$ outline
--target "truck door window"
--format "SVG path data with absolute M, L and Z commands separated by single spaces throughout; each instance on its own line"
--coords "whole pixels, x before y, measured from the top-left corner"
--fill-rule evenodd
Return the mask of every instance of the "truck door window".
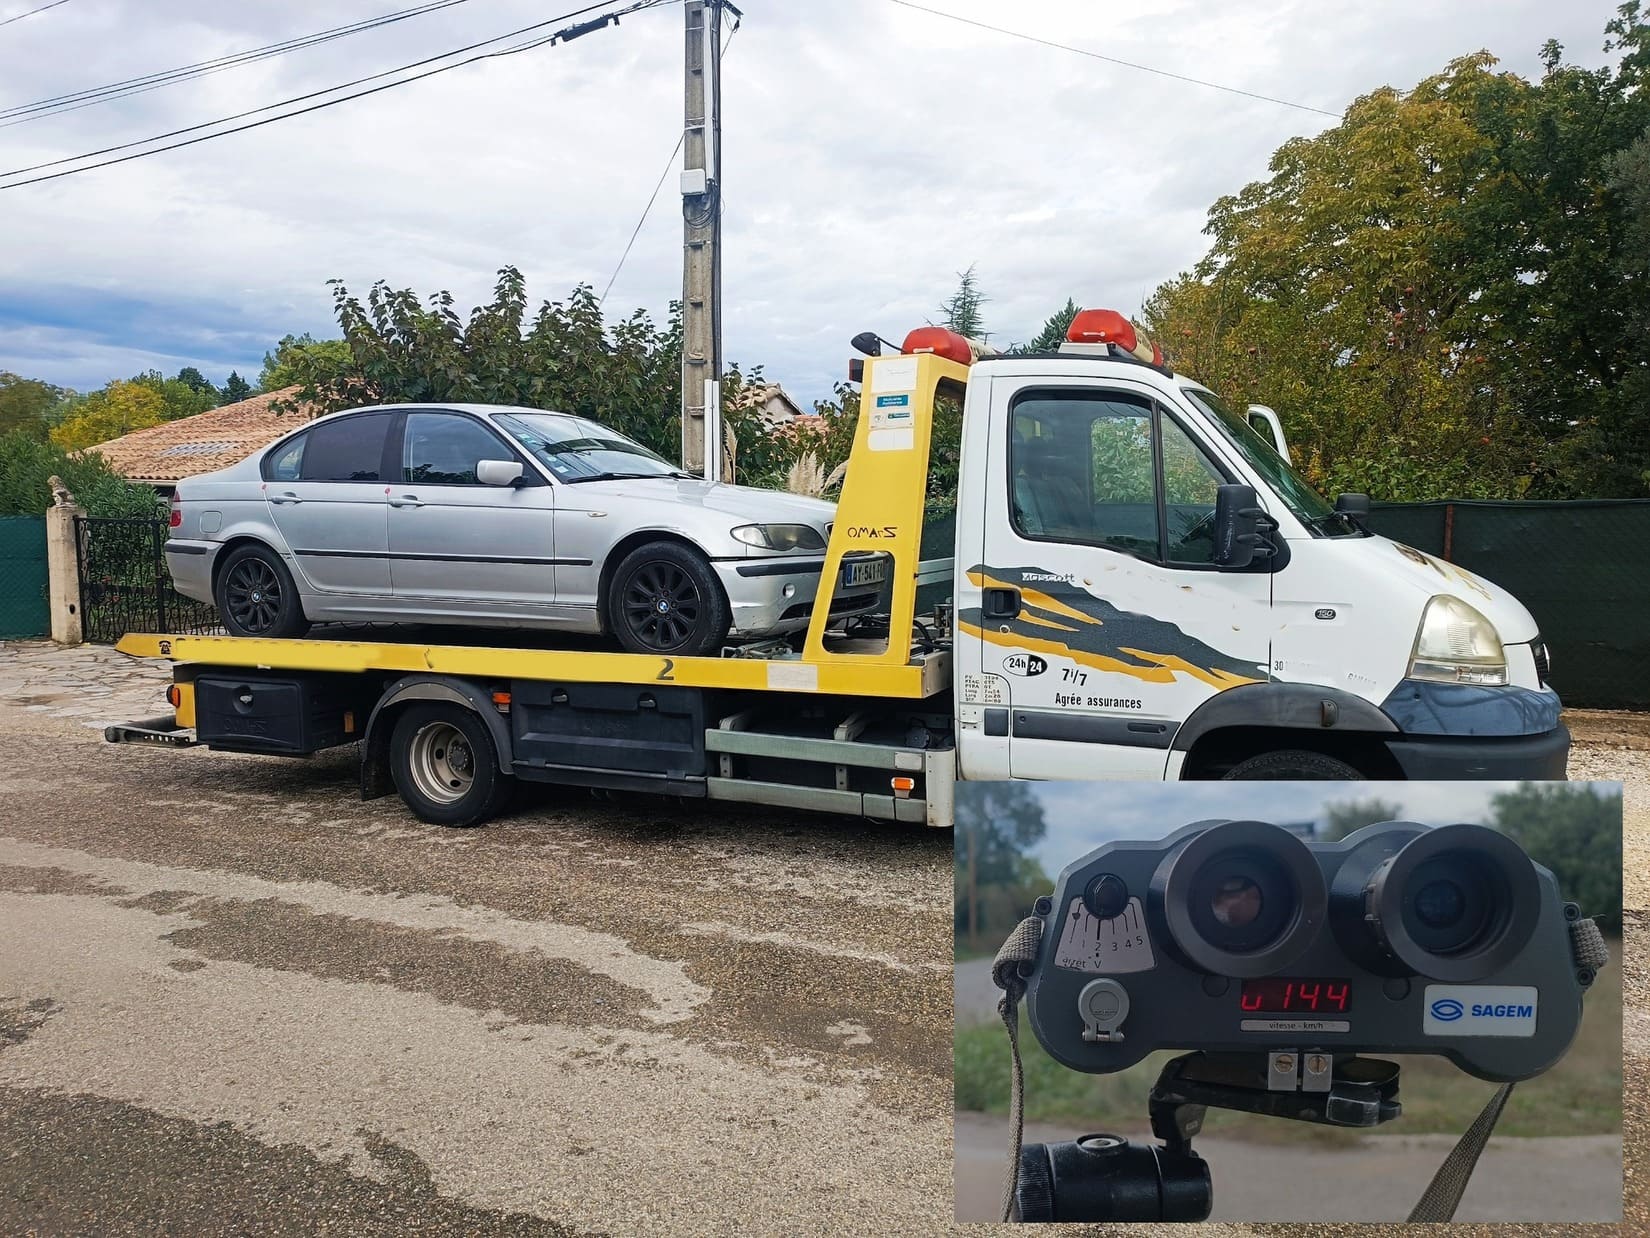
M 1162 464 L 1165 502 L 1167 560 L 1172 563 L 1208 565 L 1212 563 L 1214 550 L 1214 514 L 1217 489 L 1224 479 L 1200 449 L 1171 417 L 1161 417 Z
M 1011 516 L 1015 528 L 1025 538 L 1103 546 L 1156 562 L 1196 565 L 1212 562 L 1214 496 L 1224 477 L 1184 430 L 1144 397 L 1085 389 L 1069 391 L 1031 390 L 1020 395 L 1011 407 Z
M 1156 559 L 1160 540 L 1153 479 L 1152 414 L 1149 402 L 1119 394 L 1084 391 L 1028 391 L 1013 404 L 1010 462 L 1012 477 L 1012 519 L 1018 532 L 1031 539 L 1101 545 Z

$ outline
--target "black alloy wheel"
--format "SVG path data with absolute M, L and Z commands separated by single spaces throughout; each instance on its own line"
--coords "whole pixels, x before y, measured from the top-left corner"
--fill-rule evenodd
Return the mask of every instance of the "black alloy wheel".
M 301 636 L 308 628 L 292 577 L 273 551 L 258 545 L 242 545 L 231 552 L 219 576 L 216 592 L 218 608 L 226 629 L 234 636 L 283 638 Z
M 676 543 L 651 543 L 629 554 L 615 572 L 607 609 L 609 624 L 625 649 L 635 652 L 692 656 L 716 652 L 726 638 L 730 626 L 729 611 L 720 586 L 708 564 L 693 551 Z

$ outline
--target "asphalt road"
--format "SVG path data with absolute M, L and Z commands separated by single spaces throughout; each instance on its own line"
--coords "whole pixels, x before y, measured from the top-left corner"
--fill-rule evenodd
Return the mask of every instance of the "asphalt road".
M 104 744 L 89 722 L 127 712 L 156 688 L 112 665 L 88 707 L 44 654 L 26 667 L 0 650 L 0 797 L 0 925 L 0 1233 L 682 1233 L 924 1230 L 951 1213 L 950 834 L 817 818 L 543 791 L 512 817 L 482 830 L 448 831 L 416 823 L 393 798 L 360 803 L 352 752 L 305 763 Z

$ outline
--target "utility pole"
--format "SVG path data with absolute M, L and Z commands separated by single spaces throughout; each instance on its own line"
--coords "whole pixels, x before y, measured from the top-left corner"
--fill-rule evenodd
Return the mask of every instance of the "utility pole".
M 683 469 L 716 480 L 721 476 L 721 272 L 720 249 L 721 193 L 720 106 L 721 0 L 685 0 L 684 167 L 681 179 L 684 225 L 682 408 Z

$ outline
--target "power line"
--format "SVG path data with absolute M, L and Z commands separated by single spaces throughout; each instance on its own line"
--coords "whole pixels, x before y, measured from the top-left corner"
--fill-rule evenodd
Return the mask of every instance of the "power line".
M 678 137 L 650 197 L 598 302 L 599 306 L 603 306 L 655 204 L 659 194 L 682 148 L 686 134 L 685 129 Z M 737 16 L 734 23 L 722 45 L 722 51 L 725 55 L 740 27 L 740 22 Z M 721 206 L 720 190 L 718 186 L 717 209 Z
M 59 6 L 69 0 L 53 0 L 53 2 L 0 21 L 0 27 Z
M 1126 60 L 979 21 L 905 0 L 889 0 L 897 5 L 1009 37 L 1183 82 L 1338 119 L 1340 114 L 1313 106 L 1237 88 Z
M 118 157 L 0 185 L 0 190 L 17 188 L 117 164 L 231 135 L 361 98 L 484 60 L 525 51 L 554 41 L 566 33 L 561 31 L 514 46 L 483 53 L 449 64 L 441 64 L 417 74 L 226 129 L 216 128 L 232 121 L 348 89 L 527 34 L 607 6 L 613 0 L 605 0 L 488 39 L 372 75 L 235 114 L 134 141 L 0 173 L 0 179 L 83 161 L 211 128 L 217 131 Z M 635 0 L 630 4 L 611 12 L 616 16 L 662 5 L 672 0 Z
M 2 127 L 26 123 L 152 90 L 315 46 L 468 2 L 464 0 L 430 0 L 420 5 L 312 33 L 174 68 L 1 109 L 0 119 L 11 118 Z
M 683 145 L 685 134 L 685 130 L 679 136 L 667 160 L 664 168 L 611 276 L 599 301 L 599 305 L 604 305 L 606 300 L 628 257 L 634 244 L 648 217 Z

